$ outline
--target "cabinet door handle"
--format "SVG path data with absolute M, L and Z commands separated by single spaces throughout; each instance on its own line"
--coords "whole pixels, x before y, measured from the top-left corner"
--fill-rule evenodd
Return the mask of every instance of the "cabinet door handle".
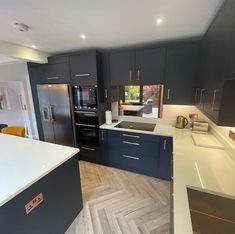
M 75 77 L 86 77 L 90 76 L 90 73 L 78 73 L 80 74 L 75 74 Z
M 109 90 L 105 89 L 105 97 L 107 100 L 108 96 L 108 91 Z
M 165 152 L 167 145 L 167 140 L 164 140 L 164 145 L 163 146 Z
M 140 70 L 138 68 L 137 75 L 137 79 L 139 82 L 140 78 Z
M 171 99 L 170 98 L 170 91 L 172 90 L 168 89 L 167 92 L 167 100 Z
M 141 137 L 136 135 L 122 134 L 122 136 L 130 137 L 135 138 L 139 138 Z
M 218 90 L 214 90 L 213 95 L 213 99 L 211 109 L 212 111 L 216 111 L 215 108 L 214 109 L 216 95 Z
M 200 98 L 200 106 L 202 103 L 202 97 L 203 93 L 205 90 L 206 89 L 201 89 Z
M 91 151 L 95 151 L 95 149 L 93 148 L 85 147 L 81 147 L 82 149 Z
M 56 80 L 60 78 L 57 76 L 53 77 L 47 77 L 48 80 Z
M 105 132 L 101 131 L 101 136 L 102 142 L 104 139 L 104 133 Z
M 131 83 L 132 79 L 132 71 L 130 69 L 129 76 L 129 80 Z
M 139 160 L 139 158 L 137 157 L 126 155 L 122 155 L 123 157 L 136 160 Z
M 197 100 L 199 88 L 196 88 L 194 100 L 195 100 L 195 105 L 197 102 Z
M 125 141 L 122 141 L 122 143 L 127 144 L 139 146 L 141 144 L 137 143 Z

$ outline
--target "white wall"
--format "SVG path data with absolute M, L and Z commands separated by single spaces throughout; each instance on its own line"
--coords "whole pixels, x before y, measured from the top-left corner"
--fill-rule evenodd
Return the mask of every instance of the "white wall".
M 194 106 L 175 105 L 164 105 L 163 108 L 163 119 L 170 120 L 175 120 L 176 118 L 176 116 L 181 115 L 186 116 L 184 117 L 189 118 L 189 114 L 192 113 L 198 113 L 200 119 L 201 118 L 202 118 L 209 122 L 210 125 L 221 135 L 234 147 L 235 147 L 235 142 L 232 141 L 229 137 L 229 130 L 231 130 L 235 132 L 235 127 L 225 127 L 217 126 Z
M 32 133 L 32 137 L 34 138 L 38 138 L 38 134 L 34 109 L 33 103 L 32 96 L 29 79 L 28 71 L 26 62 L 21 62 L 19 63 L 0 64 L 0 81 L 4 82 L 5 81 L 19 81 L 23 82 L 26 96 L 26 101 L 29 117 Z

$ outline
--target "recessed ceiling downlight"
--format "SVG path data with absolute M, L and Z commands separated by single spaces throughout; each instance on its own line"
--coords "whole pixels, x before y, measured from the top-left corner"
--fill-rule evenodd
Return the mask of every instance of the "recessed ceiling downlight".
M 32 48 L 36 48 L 36 45 L 31 45 Z
M 158 18 L 156 21 L 157 25 L 159 25 L 163 23 L 163 19 L 162 18 Z
M 29 31 L 30 27 L 27 25 L 22 23 L 16 22 L 13 23 L 15 29 L 21 32 L 25 32 Z
M 84 41 L 86 39 L 86 35 L 85 34 L 81 34 L 80 36 Z

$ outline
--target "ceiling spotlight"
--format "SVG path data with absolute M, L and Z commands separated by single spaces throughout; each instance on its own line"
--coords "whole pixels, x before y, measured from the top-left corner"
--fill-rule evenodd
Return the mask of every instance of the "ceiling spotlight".
M 86 39 L 86 35 L 85 34 L 81 34 L 80 36 L 84 41 Z
M 31 28 L 27 25 L 22 23 L 16 22 L 14 22 L 13 25 L 15 29 L 21 32 L 26 32 Z
M 163 19 L 162 18 L 158 18 L 156 21 L 156 22 L 159 26 L 163 21 Z
M 32 48 L 36 48 L 36 45 L 31 45 Z

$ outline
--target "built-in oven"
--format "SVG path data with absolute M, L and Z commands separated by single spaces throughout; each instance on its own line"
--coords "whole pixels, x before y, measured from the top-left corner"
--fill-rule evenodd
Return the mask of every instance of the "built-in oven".
M 99 143 L 99 126 L 98 115 L 96 111 L 75 111 L 75 116 L 76 134 L 77 144 L 98 145 Z
M 90 86 L 92 85 L 86 86 L 78 86 L 76 84 L 73 88 L 74 104 L 75 110 L 82 110 L 86 111 L 87 110 L 93 110 L 93 111 L 97 110 L 98 105 L 97 104 L 97 86 Z

